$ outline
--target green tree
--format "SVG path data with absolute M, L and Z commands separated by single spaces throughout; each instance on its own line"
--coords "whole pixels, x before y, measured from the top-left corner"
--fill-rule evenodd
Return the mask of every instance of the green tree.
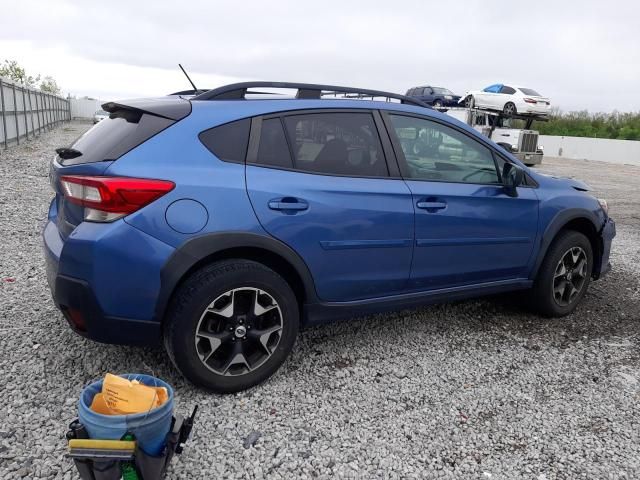
M 40 85 L 40 90 L 44 92 L 53 94 L 58 96 L 61 92 L 61 89 L 55 80 L 50 76 L 45 76 Z
M 34 77 L 27 74 L 25 69 L 18 64 L 15 60 L 6 60 L 5 58 L 4 62 L 0 68 L 0 76 L 5 77 L 16 83 L 29 87 L 35 87 L 40 80 L 40 74 Z
M 555 110 L 550 116 L 548 122 L 536 122 L 534 128 L 542 134 L 548 135 L 565 136 L 591 137 L 615 139 L 640 140 L 640 113 L 622 113 L 615 111 L 611 113 L 590 113 L 586 111 L 563 113 Z

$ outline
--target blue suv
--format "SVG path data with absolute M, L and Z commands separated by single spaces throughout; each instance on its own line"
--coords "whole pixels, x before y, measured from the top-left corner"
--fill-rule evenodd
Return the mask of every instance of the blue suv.
M 55 302 L 75 332 L 100 342 L 139 345 L 164 345 L 175 366 L 193 383 L 218 392 L 233 392 L 253 386 L 273 374 L 292 350 L 299 327 L 339 318 L 508 291 L 526 290 L 532 306 L 544 316 L 561 316 L 572 312 L 590 284 L 609 270 L 609 253 L 616 226 L 607 213 L 606 203 L 587 194 L 588 187 L 579 181 L 549 177 L 529 169 L 512 155 L 461 122 L 432 110 L 417 99 L 391 93 L 323 85 L 258 82 L 230 85 L 202 93 L 104 104 L 109 115 L 67 148 L 58 149 L 49 174 L 55 192 L 44 233 L 48 278 Z M 292 88 L 296 95 L 253 94 L 254 88 Z

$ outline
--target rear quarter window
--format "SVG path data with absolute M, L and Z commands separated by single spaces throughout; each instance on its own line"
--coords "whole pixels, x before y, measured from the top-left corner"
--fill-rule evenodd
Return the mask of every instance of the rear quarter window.
M 215 156 L 224 161 L 240 163 L 244 163 L 247 151 L 251 120 L 247 118 L 218 126 L 202 132 L 199 134 L 199 138 L 206 148 L 212 152 Z

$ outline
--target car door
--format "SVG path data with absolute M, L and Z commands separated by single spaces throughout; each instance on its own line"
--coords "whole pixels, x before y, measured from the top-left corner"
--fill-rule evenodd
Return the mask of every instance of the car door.
M 388 164 L 386 159 L 393 156 L 388 138 L 380 138 L 378 128 L 382 123 L 379 113 L 365 110 L 328 110 L 324 109 L 274 115 L 253 119 L 246 171 L 246 180 L 249 197 L 261 224 L 268 233 L 287 244 L 299 254 L 310 269 L 319 297 L 326 301 L 344 301 L 383 296 L 403 291 L 408 281 L 413 247 L 414 227 L 413 202 L 411 192 L 400 176 L 397 164 Z
M 499 92 L 502 87 L 502 84 L 494 84 L 482 90 L 482 91 L 479 95 L 480 100 L 477 105 L 485 108 L 489 108 L 494 109 L 498 105 L 500 96 Z
M 470 133 L 433 119 L 401 113 L 384 114 L 398 158 L 401 171 L 412 193 L 415 210 L 415 247 L 409 287 L 418 290 L 425 290 L 526 278 L 528 261 L 532 252 L 537 232 L 538 200 L 534 188 L 518 188 L 518 197 L 507 196 L 496 163 L 504 164 L 505 160 L 496 156 L 495 152 Z
M 430 105 L 435 101 L 434 90 L 430 87 L 425 87 L 423 91 L 422 100 L 426 103 Z

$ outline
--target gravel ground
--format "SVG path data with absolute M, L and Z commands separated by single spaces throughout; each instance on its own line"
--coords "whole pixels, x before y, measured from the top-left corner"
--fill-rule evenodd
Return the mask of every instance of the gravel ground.
M 107 372 L 149 371 L 176 386 L 178 408 L 184 412 L 199 403 L 200 415 L 189 446 L 174 462 L 169 478 L 458 478 L 483 479 L 640 478 L 640 249 L 640 167 L 546 158 L 539 170 L 583 178 L 608 200 L 619 229 L 613 252 L 614 270 L 605 280 L 595 283 L 575 313 L 564 319 L 546 320 L 521 311 L 509 295 L 366 318 L 303 331 L 287 364 L 265 385 L 237 395 L 219 396 L 199 391 L 180 378 L 162 351 L 100 345 L 73 335 L 52 303 L 45 279 L 40 234 L 51 195 L 46 172 L 54 148 L 68 143 L 88 126 L 73 122 L 28 143 L 0 153 L 0 401 L 0 478 L 76 478 L 71 463 L 65 459 L 64 430 L 76 413 L 75 402 L 83 385 Z

